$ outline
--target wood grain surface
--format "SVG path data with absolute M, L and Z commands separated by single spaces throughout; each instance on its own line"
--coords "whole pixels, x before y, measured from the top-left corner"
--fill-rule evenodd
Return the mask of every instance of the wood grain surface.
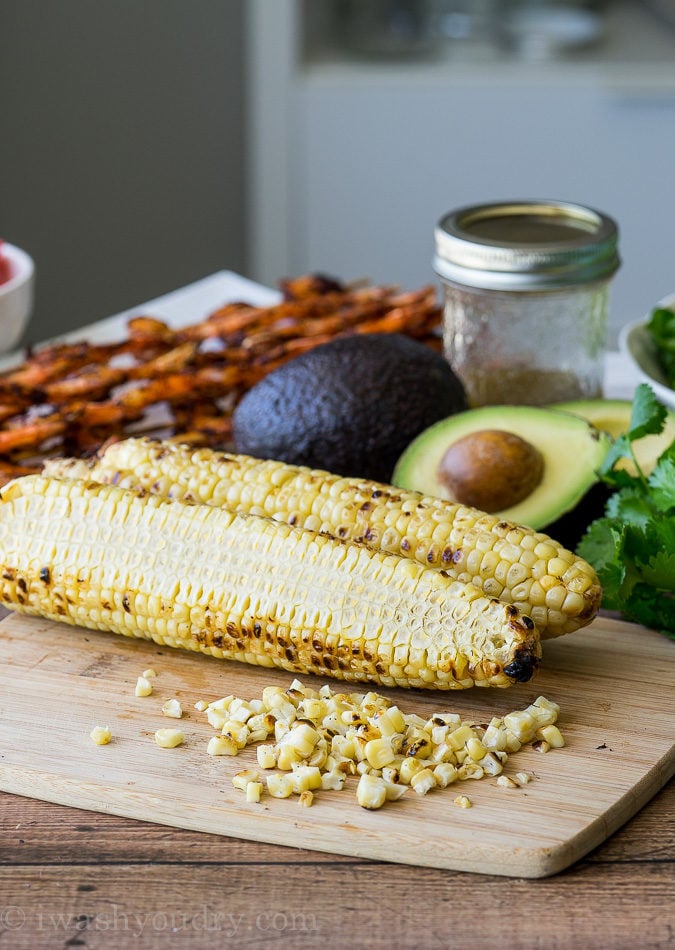
M 402 801 L 374 813 L 359 808 L 351 791 L 319 794 L 312 809 L 299 808 L 296 798 L 251 804 L 230 784 L 233 773 L 256 761 L 251 749 L 234 758 L 211 758 L 204 752 L 212 729 L 192 706 L 197 699 L 211 700 L 230 693 L 251 697 L 270 681 L 289 685 L 289 675 L 185 653 L 153 644 L 10 614 L 0 625 L 0 745 L 0 789 L 44 800 L 218 835 L 243 837 L 269 844 L 297 845 L 334 854 L 499 875 L 537 877 L 553 874 L 572 864 L 624 823 L 664 785 L 675 769 L 675 699 L 675 648 L 660 635 L 602 617 L 586 630 L 546 644 L 545 665 L 535 682 L 505 690 L 475 690 L 446 694 L 384 690 L 404 708 L 424 714 L 451 708 L 479 721 L 524 706 L 541 693 L 559 703 L 567 747 L 544 755 L 528 749 L 513 756 L 513 766 L 534 772 L 535 780 L 523 789 L 503 790 L 490 780 L 462 784 L 474 805 L 466 811 L 452 805 L 458 786 L 420 798 L 410 791 Z M 184 702 L 186 745 L 174 750 L 158 749 L 153 740 L 154 729 L 173 724 L 161 715 L 161 703 L 174 695 Z M 159 672 L 153 697 L 136 698 L 133 691 L 137 675 L 150 665 Z M 88 735 L 95 724 L 110 724 L 115 738 L 109 746 L 95 747 Z
M 254 950 L 281 948 L 455 948 L 459 950 L 544 950 L 672 948 L 675 941 L 675 780 L 671 782 L 611 837 L 572 866 L 551 877 L 535 880 L 402 865 L 305 850 L 301 837 L 290 847 L 195 832 L 0 793 L 0 946 L 17 950 L 50 950 L 61 947 L 214 950 L 233 947 Z

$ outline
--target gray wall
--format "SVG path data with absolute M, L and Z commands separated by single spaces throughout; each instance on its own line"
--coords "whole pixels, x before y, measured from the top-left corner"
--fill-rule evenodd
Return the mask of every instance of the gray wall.
M 223 268 L 244 271 L 244 179 L 243 0 L 0 0 L 0 236 L 32 253 L 37 266 L 36 308 L 26 339 L 34 341 L 89 323 Z

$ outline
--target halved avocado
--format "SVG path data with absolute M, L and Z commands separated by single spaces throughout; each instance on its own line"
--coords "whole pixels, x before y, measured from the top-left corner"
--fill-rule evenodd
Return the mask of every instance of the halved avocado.
M 436 423 L 420 434 L 401 455 L 394 469 L 392 480 L 395 485 L 491 511 L 499 517 L 545 531 L 570 548 L 574 545 L 594 516 L 602 511 L 605 497 L 597 472 L 611 443 L 610 437 L 579 416 L 553 408 L 518 406 L 493 406 L 465 411 Z M 578 519 L 570 519 L 569 514 L 578 512 L 583 503 L 590 503 L 590 511 L 584 511 Z
M 615 400 L 595 399 L 597 400 L 573 401 L 555 404 L 552 408 L 570 412 L 585 419 L 597 428 L 615 438 L 629 431 L 632 408 L 632 403 L 627 400 Z M 643 473 L 647 475 L 651 473 L 659 456 L 675 439 L 675 412 L 669 410 L 663 431 L 658 435 L 644 437 L 633 444 L 633 450 Z M 630 471 L 634 466 L 624 462 L 620 463 Z

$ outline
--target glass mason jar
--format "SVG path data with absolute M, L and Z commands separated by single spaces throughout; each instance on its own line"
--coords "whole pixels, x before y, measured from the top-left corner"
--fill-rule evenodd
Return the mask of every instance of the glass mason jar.
M 617 226 L 611 218 L 591 208 L 559 201 L 513 201 L 460 208 L 444 216 L 436 227 L 434 268 L 442 282 L 444 301 L 444 353 L 464 385 L 470 405 L 511 404 L 539 405 L 602 396 L 610 279 L 619 267 Z

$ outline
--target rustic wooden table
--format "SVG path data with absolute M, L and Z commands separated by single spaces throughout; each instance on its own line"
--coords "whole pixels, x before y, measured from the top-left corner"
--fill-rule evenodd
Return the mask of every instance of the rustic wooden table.
M 666 948 L 675 942 L 675 782 L 671 782 L 637 816 L 588 857 L 566 871 L 549 879 L 529 880 L 452 872 L 352 859 L 185 831 L 48 804 L 7 794 L 0 794 L 0 947 L 33 950 L 56 947 L 220 948 L 225 947 L 333 947 L 546 948 Z

